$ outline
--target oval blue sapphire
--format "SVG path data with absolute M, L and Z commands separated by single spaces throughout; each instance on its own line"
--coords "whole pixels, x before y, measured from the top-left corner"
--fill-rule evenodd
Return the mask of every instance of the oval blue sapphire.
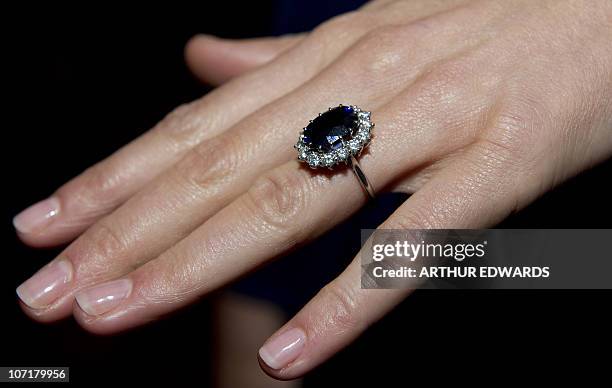
M 356 132 L 358 125 L 358 118 L 356 112 L 349 106 L 339 106 L 328 111 L 316 118 L 304 129 L 303 138 L 304 143 L 314 148 L 327 152 L 341 148 L 344 141 L 350 139 Z

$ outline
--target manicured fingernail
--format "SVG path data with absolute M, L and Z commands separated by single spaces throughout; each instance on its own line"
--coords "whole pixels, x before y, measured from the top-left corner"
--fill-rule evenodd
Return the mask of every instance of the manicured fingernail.
M 304 347 L 306 337 L 304 331 L 298 328 L 293 328 L 272 339 L 265 343 L 263 347 L 259 351 L 260 358 L 271 368 L 278 370 L 284 368 L 290 363 L 298 358 Z
M 14 227 L 21 233 L 30 233 L 42 230 L 50 224 L 52 220 L 59 212 L 59 200 L 55 197 L 50 197 L 29 207 L 14 217 L 13 222 Z
M 16 291 L 20 299 L 27 305 L 32 308 L 37 309 L 43 308 L 49 305 L 59 298 L 72 278 L 72 266 L 69 261 L 62 259 L 50 263 L 41 269 L 33 276 L 18 287 Z
M 132 281 L 129 279 L 119 279 L 88 288 L 76 295 L 76 300 L 81 309 L 87 314 L 96 316 L 101 315 L 117 307 L 124 299 L 128 297 L 132 289 Z

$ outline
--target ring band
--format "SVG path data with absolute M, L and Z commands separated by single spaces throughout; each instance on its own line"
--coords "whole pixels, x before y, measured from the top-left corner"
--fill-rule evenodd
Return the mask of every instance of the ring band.
M 351 168 L 365 192 L 374 199 L 374 189 L 357 161 L 357 157 L 370 142 L 374 125 L 371 121 L 371 113 L 353 105 L 340 105 L 319 114 L 303 129 L 295 146 L 298 153 L 298 160 L 306 163 L 312 168 L 326 167 L 331 169 L 343 162 Z
M 348 162 L 362 187 L 366 192 L 369 195 L 370 199 L 374 199 L 375 195 L 373 187 L 361 168 L 356 158 L 352 155 Z

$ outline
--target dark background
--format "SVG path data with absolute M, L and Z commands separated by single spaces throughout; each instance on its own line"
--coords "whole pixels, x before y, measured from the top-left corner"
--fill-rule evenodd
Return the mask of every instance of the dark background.
M 127 381 L 140 382 L 193 382 L 207 387 L 211 377 L 211 322 L 209 298 L 162 322 L 125 334 L 100 338 L 83 332 L 71 319 L 51 326 L 31 323 L 19 310 L 13 289 L 56 254 L 59 250 L 32 250 L 17 242 L 10 219 L 23 208 L 52 193 L 55 188 L 149 128 L 175 106 L 198 97 L 207 90 L 188 73 L 182 57 L 184 43 L 195 33 L 202 32 L 228 37 L 248 37 L 308 30 L 331 15 L 356 7 L 352 2 L 260 1 L 189 5 L 169 4 L 165 7 L 130 9 L 124 6 L 52 7 L 30 6 L 4 15 L 14 23 L 5 23 L 4 77 L 2 135 L 3 189 L 2 240 L 5 253 L 2 262 L 0 366 L 71 366 L 71 381 L 81 383 Z M 611 293 L 583 291 L 510 292 L 472 291 L 418 291 L 352 346 L 307 377 L 307 386 L 363 384 L 368 378 L 405 385 L 420 377 L 436 382 L 444 378 L 478 380 L 488 370 L 503 378 L 521 378 L 529 370 L 541 373 L 574 373 L 586 360 L 592 376 L 609 357 L 611 319 L 608 314 Z M 282 291 L 286 297 L 278 301 L 290 314 L 316 292 L 317 288 L 336 275 L 359 248 L 359 228 L 373 226 L 401 202 L 402 197 L 388 196 L 368 206 L 362 213 L 310 246 L 292 256 L 290 265 L 280 263 L 235 286 L 274 299 Z M 608 162 L 570 181 L 503 223 L 503 227 L 532 228 L 612 228 L 612 162 Z M 283 272 L 293 267 L 311 269 L 303 284 L 281 280 Z M 258 284 L 277 280 L 262 289 Z

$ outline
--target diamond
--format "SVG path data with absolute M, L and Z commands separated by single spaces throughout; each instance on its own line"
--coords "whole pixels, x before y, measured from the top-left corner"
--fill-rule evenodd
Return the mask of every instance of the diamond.
M 337 154 L 338 158 L 342 160 L 346 160 L 348 158 L 349 154 L 348 150 L 346 148 L 342 148 L 338 150 L 337 149 Z
M 319 166 L 321 161 L 318 155 L 314 154 L 310 154 L 306 157 L 306 161 L 311 167 L 315 167 Z
M 322 165 L 328 167 L 333 165 L 336 161 L 336 160 L 333 154 L 327 154 L 323 156 L 322 161 Z
M 300 149 L 298 154 L 298 158 L 301 160 L 306 160 L 308 153 L 306 149 Z
M 358 139 L 352 139 L 348 144 L 348 146 L 352 154 L 356 154 L 361 150 L 362 146 L 362 145 Z

